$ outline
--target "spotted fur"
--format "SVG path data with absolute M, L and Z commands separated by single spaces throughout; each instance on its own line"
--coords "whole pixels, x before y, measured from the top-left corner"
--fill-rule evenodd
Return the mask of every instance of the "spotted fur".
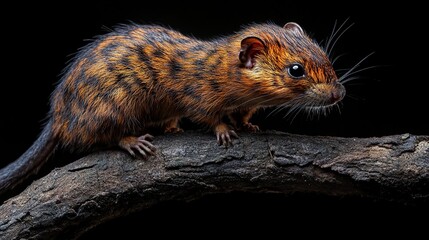
M 53 133 L 64 146 L 76 148 L 91 148 L 94 144 L 115 145 L 125 136 L 140 136 L 147 127 L 186 117 L 194 121 L 214 127 L 222 123 L 222 118 L 233 112 L 237 113 L 245 109 L 253 111 L 259 107 L 282 104 L 303 94 L 314 84 L 335 82 L 337 78 L 325 53 L 304 34 L 297 33 L 272 24 L 262 24 L 249 26 L 231 36 L 211 41 L 203 41 L 192 38 L 173 30 L 157 26 L 124 25 L 109 34 L 100 37 L 80 51 L 74 61 L 69 67 L 52 96 Z M 257 56 L 257 63 L 253 69 L 243 68 L 238 57 L 242 39 L 248 36 L 259 37 L 267 48 Z M 303 63 L 311 80 L 297 81 L 289 77 L 286 68 L 293 62 Z
M 254 112 L 260 107 L 286 105 L 290 103 L 313 107 L 335 104 L 344 96 L 344 89 L 338 82 L 337 77 L 325 52 L 303 32 L 297 24 L 290 23 L 282 27 L 272 24 L 257 24 L 248 26 L 232 35 L 210 41 L 202 41 L 167 28 L 151 25 L 123 25 L 110 33 L 99 37 L 82 49 L 64 72 L 63 76 L 52 95 L 49 121 L 44 140 L 54 140 L 58 146 L 71 150 L 89 150 L 99 147 L 121 146 L 132 154 L 136 152 L 145 155 L 153 154 L 154 148 L 149 142 L 151 137 L 145 134 L 146 128 L 154 126 L 164 126 L 167 131 L 175 132 L 180 130 L 177 124 L 180 119 L 185 117 L 195 122 L 209 126 L 216 132 L 219 143 L 227 145 L 231 143 L 231 137 L 236 137 L 236 133 L 222 121 L 228 116 L 235 127 L 254 131 L 258 130 L 257 126 L 251 124 L 249 120 Z M 292 78 L 287 71 L 293 63 L 300 63 L 305 69 L 305 75 L 299 79 Z M 38 155 L 41 149 L 34 147 L 29 150 L 36 158 L 47 158 L 47 154 Z M 28 154 L 20 159 L 23 163 L 28 160 Z M 35 141 L 35 146 L 46 141 Z M 6 176 L 1 181 L 8 181 Z

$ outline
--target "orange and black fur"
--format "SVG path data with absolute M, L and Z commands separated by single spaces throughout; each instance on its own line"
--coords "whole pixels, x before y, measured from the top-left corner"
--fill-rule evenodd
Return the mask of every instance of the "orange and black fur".
M 152 136 L 145 132 L 148 127 L 163 127 L 166 132 L 181 132 L 177 122 L 184 117 L 211 127 L 216 133 L 218 144 L 229 146 L 237 135 L 222 119 L 229 117 L 234 128 L 255 131 L 259 128 L 248 121 L 259 107 L 274 106 L 287 106 L 314 109 L 332 106 L 342 99 L 346 91 L 340 83 L 325 52 L 303 32 L 300 26 L 295 23 L 289 23 L 282 27 L 272 24 L 259 24 L 251 25 L 230 36 L 211 41 L 201 41 L 164 27 L 148 25 L 124 25 L 92 42 L 81 50 L 67 69 L 52 95 L 48 121 L 39 139 L 19 159 L 0 171 L 0 193 L 12 188 L 32 174 L 36 173 L 52 152 L 58 147 L 75 151 L 90 151 L 96 148 L 119 146 L 133 155 L 138 154 L 144 157 L 155 154 L 155 147 L 151 144 Z

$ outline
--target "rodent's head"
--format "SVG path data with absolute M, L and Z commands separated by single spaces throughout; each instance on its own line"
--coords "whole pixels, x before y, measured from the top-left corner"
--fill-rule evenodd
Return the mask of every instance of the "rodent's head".
M 326 53 L 311 39 L 307 36 L 299 25 L 295 23 L 286 23 L 283 28 L 278 26 L 269 24 L 261 25 L 255 25 L 246 29 L 244 33 L 246 37 L 241 40 L 239 58 L 243 73 L 251 84 L 255 86 L 254 90 L 267 97 L 261 101 L 261 105 L 268 106 L 273 105 L 298 106 L 312 109 L 332 106 L 342 100 L 345 94 L 345 89 L 338 79 L 330 61 Z

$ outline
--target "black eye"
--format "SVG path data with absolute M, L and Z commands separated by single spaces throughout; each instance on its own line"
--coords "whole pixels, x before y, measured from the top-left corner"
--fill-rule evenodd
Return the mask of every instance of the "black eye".
M 293 78 L 300 78 L 304 77 L 305 73 L 303 66 L 297 63 L 294 63 L 288 67 L 288 71 L 289 75 Z

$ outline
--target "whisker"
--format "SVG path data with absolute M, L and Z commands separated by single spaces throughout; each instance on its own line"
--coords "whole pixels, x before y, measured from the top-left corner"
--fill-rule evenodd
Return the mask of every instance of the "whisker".
M 328 39 L 324 48 L 326 52 L 328 51 L 330 43 L 332 40 L 336 31 L 337 20 L 335 20 L 333 28 L 331 33 Z
M 296 104 L 294 103 L 299 101 L 305 96 L 301 96 L 296 98 L 292 101 L 287 102 L 277 107 L 272 111 L 269 113 L 267 117 L 274 114 L 279 112 L 287 108 L 287 107 L 291 107 Z
M 336 72 L 346 72 L 350 70 L 350 68 L 343 68 L 339 69 L 335 69 Z
M 357 76 L 353 76 L 355 77 L 350 77 L 346 79 L 344 79 L 341 81 L 339 81 L 343 84 L 345 84 L 351 81 L 356 80 L 361 78 Z
M 298 101 L 295 102 L 291 102 L 290 105 L 289 103 L 287 107 L 289 107 L 289 109 L 287 113 L 285 114 L 283 118 L 285 118 L 289 115 L 296 110 L 298 110 L 296 109 L 302 106 L 298 103 Z
M 302 99 L 302 101 L 299 101 L 295 102 L 295 108 L 296 108 L 294 112 L 291 113 L 294 113 L 292 118 L 291 120 L 291 124 L 294 120 L 298 115 L 300 113 L 303 111 L 308 113 L 308 111 L 313 107 L 311 106 L 316 105 L 316 103 L 312 101 L 308 102 L 308 100 Z
M 341 80 L 340 82 L 344 84 L 353 80 L 360 79 L 365 79 L 367 78 L 357 77 L 359 76 L 351 77 L 349 76 L 351 76 L 357 73 L 371 69 L 377 68 L 381 66 L 368 66 L 370 67 L 363 68 L 352 72 L 348 74 L 349 77 Z
M 334 41 L 327 54 L 329 56 L 331 56 L 331 53 L 339 39 L 343 36 L 344 33 L 354 25 L 354 23 L 352 23 L 342 31 L 337 37 L 335 41 Z M 344 25 L 346 21 L 342 24 L 340 28 Z
M 347 97 L 355 101 L 363 101 L 366 99 L 362 97 L 360 97 L 352 94 L 348 94 L 344 97 Z
M 296 111 L 295 112 L 295 113 L 290 121 L 290 124 L 292 124 L 296 117 L 301 113 L 304 108 L 300 107 L 298 107 Z
M 265 117 L 268 118 L 270 116 L 275 114 L 283 110 L 289 106 L 288 104 L 283 104 L 278 106 L 277 106 Z
M 309 120 L 313 119 L 313 116 L 318 114 L 315 114 L 315 111 L 318 111 L 314 108 L 312 107 L 314 106 L 310 106 L 306 109 L 305 113 L 307 114 L 307 120 Z
M 282 118 L 288 118 L 290 119 L 290 123 L 288 124 L 292 124 L 297 115 L 301 112 L 302 108 L 303 107 L 298 104 L 297 104 L 293 106 L 292 106 L 285 116 Z
M 335 65 L 336 61 L 347 54 L 344 53 L 342 54 L 341 54 L 337 56 L 331 61 L 332 65 Z
M 351 82 L 353 83 L 342 84 L 348 87 L 357 86 L 362 86 L 367 84 L 360 82 Z M 360 80 L 364 78 L 359 78 Z
M 358 67 L 359 67 L 362 62 L 363 62 L 372 55 L 375 53 L 373 52 L 371 52 L 371 53 L 367 55 L 351 68 L 344 74 L 338 79 L 338 81 L 342 81 L 346 78 Z
M 326 51 L 329 58 L 330 58 L 330 53 L 331 53 L 333 48 L 335 45 L 335 44 L 345 31 L 351 27 L 352 26 L 350 26 L 339 35 L 341 36 L 337 37 L 337 38 L 331 46 L 331 43 L 332 41 L 341 30 L 346 23 L 348 22 L 349 18 L 348 18 L 337 28 L 339 29 L 335 29 L 335 28 L 337 24 L 337 20 L 336 19 L 334 25 L 333 30 L 329 39 L 329 40 L 326 45 L 325 50 Z
M 341 115 L 342 114 L 340 104 L 343 104 L 341 102 L 335 105 L 338 110 L 339 114 Z
M 381 66 L 377 66 L 375 65 L 376 66 L 371 66 L 360 69 L 353 72 L 349 73 L 349 77 L 350 76 L 357 73 L 371 69 L 377 68 Z

